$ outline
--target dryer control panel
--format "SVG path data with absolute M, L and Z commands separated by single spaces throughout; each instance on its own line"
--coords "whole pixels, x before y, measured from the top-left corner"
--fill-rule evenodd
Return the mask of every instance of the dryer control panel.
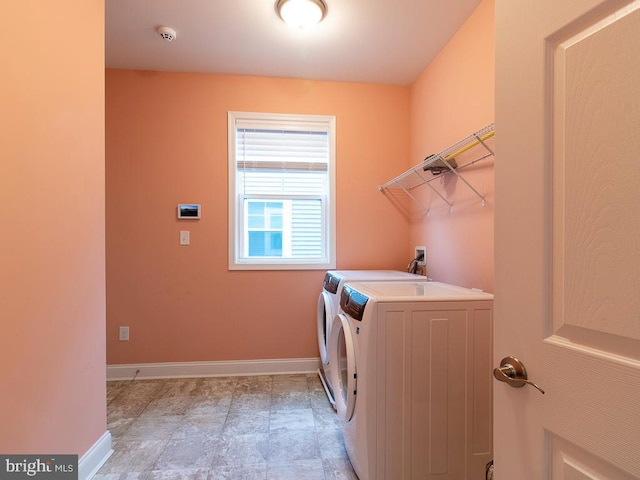
M 362 294 L 348 285 L 349 284 L 345 284 L 342 289 L 340 301 L 340 305 L 344 312 L 354 319 L 361 322 L 364 314 L 365 307 L 369 299 L 367 296 Z

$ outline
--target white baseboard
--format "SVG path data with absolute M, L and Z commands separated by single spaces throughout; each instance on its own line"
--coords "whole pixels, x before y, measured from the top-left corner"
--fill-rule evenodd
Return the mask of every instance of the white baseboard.
M 130 380 L 134 378 L 139 379 L 222 376 L 235 376 L 281 374 L 304 373 L 314 373 L 320 366 L 320 358 L 298 358 L 296 359 L 276 359 L 232 361 L 191 362 L 134 364 L 118 365 L 107 365 L 107 380 Z
M 106 431 L 94 445 L 79 459 L 78 466 L 78 480 L 90 480 L 98 471 L 110 456 L 113 452 L 110 432 Z

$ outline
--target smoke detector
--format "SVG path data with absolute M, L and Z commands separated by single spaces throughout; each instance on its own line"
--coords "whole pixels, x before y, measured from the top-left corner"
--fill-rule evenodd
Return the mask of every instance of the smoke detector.
M 174 40 L 176 37 L 176 32 L 172 28 L 164 26 L 157 27 L 157 31 L 162 38 L 170 42 Z

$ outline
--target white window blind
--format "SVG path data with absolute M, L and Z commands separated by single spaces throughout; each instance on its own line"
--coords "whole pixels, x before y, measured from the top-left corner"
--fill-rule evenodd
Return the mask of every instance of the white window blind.
M 333 158 L 334 152 L 332 135 L 334 131 L 333 122 L 324 117 L 309 122 L 309 116 L 293 116 L 238 114 L 230 113 L 230 167 L 235 179 L 230 185 L 231 204 L 235 205 L 232 226 L 230 213 L 230 233 L 233 228 L 234 238 L 230 245 L 230 268 L 238 268 L 277 265 L 287 268 L 322 268 L 333 263 L 335 239 L 334 227 L 335 223 Z

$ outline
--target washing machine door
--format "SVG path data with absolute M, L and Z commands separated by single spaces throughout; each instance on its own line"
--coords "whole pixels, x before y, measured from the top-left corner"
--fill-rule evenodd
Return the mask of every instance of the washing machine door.
M 334 317 L 331 328 L 329 348 L 329 361 L 333 363 L 334 367 L 331 371 L 337 412 L 343 421 L 348 421 L 352 419 L 355 408 L 357 391 L 357 380 L 355 339 L 350 324 L 350 320 L 348 316 L 344 314 L 339 314 Z
M 317 331 L 319 352 L 322 363 L 326 365 L 329 363 L 328 349 L 329 335 L 334 312 L 332 310 L 332 304 L 330 296 L 324 289 L 319 296 L 317 307 Z

